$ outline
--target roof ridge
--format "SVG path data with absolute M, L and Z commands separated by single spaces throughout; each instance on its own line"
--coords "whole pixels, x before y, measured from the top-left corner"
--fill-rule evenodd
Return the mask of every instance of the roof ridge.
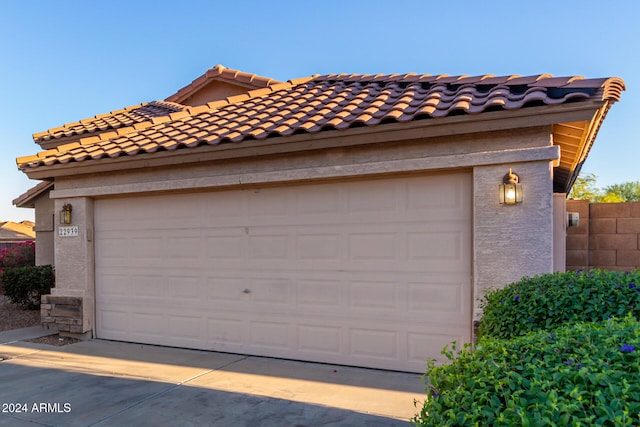
M 281 81 L 271 78 L 258 75 L 253 73 L 249 73 L 234 69 L 228 68 L 220 64 L 217 64 L 195 79 L 190 83 L 165 99 L 165 101 L 170 101 L 181 102 L 205 85 L 211 80 L 220 79 L 220 80 L 233 81 L 240 85 L 262 88 L 275 84 L 281 83 Z

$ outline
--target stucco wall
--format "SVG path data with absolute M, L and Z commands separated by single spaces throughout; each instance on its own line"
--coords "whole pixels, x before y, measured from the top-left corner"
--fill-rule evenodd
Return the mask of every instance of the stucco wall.
M 580 222 L 578 227 L 569 228 L 567 232 L 567 269 L 572 270 L 595 268 L 615 270 L 631 270 L 640 268 L 640 202 L 622 203 L 590 203 L 585 200 L 567 200 L 567 212 L 577 212 L 580 217 Z
M 528 163 L 474 167 L 474 257 L 475 299 L 481 298 L 487 289 L 502 287 L 525 276 L 530 276 L 553 271 L 553 193 L 550 162 L 533 162 Z M 515 205 L 500 205 L 498 198 L 498 187 L 509 166 L 518 174 L 523 187 L 523 203 Z M 473 319 L 478 320 L 481 312 L 477 304 Z
M 84 316 L 82 324 L 83 332 L 92 331 L 94 316 L 94 298 L 95 293 L 94 278 L 93 222 L 93 199 L 81 197 L 78 198 L 60 199 L 54 201 L 56 212 L 60 212 L 65 202 L 72 205 L 72 220 L 70 226 L 78 226 L 78 236 L 70 237 L 60 237 L 59 233 L 55 233 L 56 285 L 51 294 L 57 296 L 81 297 Z M 55 225 L 57 230 L 60 225 Z
M 224 99 L 228 97 L 246 93 L 251 88 L 247 88 L 219 81 L 216 81 L 203 88 L 199 89 L 197 93 L 181 102 L 183 104 L 193 106 L 202 105 L 212 101 Z
M 347 146 L 348 140 L 336 140 L 337 148 L 314 149 L 306 143 L 295 152 L 250 156 L 250 151 L 241 158 L 208 159 L 204 157 L 197 163 L 160 167 L 139 168 L 129 171 L 58 177 L 51 196 L 56 199 L 55 212 L 59 211 L 66 201 L 73 206 L 73 225 L 79 225 L 80 236 L 73 238 L 56 237 L 57 287 L 54 294 L 60 296 L 82 296 L 85 316 L 83 328 L 92 328 L 94 323 L 93 218 L 93 199 L 99 197 L 117 197 L 149 194 L 160 191 L 192 191 L 218 188 L 235 188 L 246 185 L 284 185 L 288 183 L 313 180 L 337 180 L 394 174 L 473 169 L 473 246 L 472 255 L 474 266 L 471 292 L 475 300 L 474 319 L 480 317 L 479 299 L 486 288 L 503 286 L 524 276 L 553 271 L 553 249 L 552 164 L 559 157 L 558 148 L 551 145 L 550 127 L 539 127 L 505 132 L 488 132 L 480 134 L 407 140 L 400 142 Z M 524 203 L 513 206 L 499 205 L 498 187 L 510 167 L 519 174 L 524 188 Z
M 126 171 L 98 173 L 56 178 L 56 188 L 51 197 L 120 195 L 124 193 L 139 193 L 147 191 L 159 191 L 240 185 L 269 180 L 278 182 L 313 179 L 342 178 L 350 175 L 394 173 L 400 171 L 427 170 L 472 167 L 476 164 L 497 164 L 522 161 L 528 157 L 534 158 L 537 154 L 532 149 L 543 147 L 550 148 L 550 127 L 526 128 L 518 132 L 494 132 L 482 134 L 434 138 L 353 146 L 349 146 L 347 140 L 337 140 L 338 147 L 323 149 L 314 149 L 305 143 L 302 151 L 264 155 L 252 155 L 251 150 L 239 158 L 227 157 L 183 165 L 151 168 L 136 168 Z M 548 157 L 548 153 L 541 153 L 541 157 Z M 234 153 L 223 153 L 229 157 Z
M 36 233 L 36 265 L 54 265 L 54 201 L 49 198 L 49 192 L 46 192 L 35 201 L 35 205 L 36 225 L 34 229 Z

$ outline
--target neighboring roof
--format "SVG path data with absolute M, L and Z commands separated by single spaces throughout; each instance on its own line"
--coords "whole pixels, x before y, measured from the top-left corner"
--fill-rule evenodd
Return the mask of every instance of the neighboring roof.
M 9 221 L 5 222 L 0 222 L 0 242 L 20 241 L 33 240 L 35 237 L 35 232 L 33 231 L 34 223 L 30 221 L 23 221 L 19 223 Z
M 473 115 L 492 111 L 515 110 L 588 101 L 609 102 L 619 101 L 625 83 L 619 78 L 586 79 L 582 77 L 554 77 L 548 74 L 524 77 L 516 76 L 445 76 L 419 75 L 411 73 L 402 75 L 357 75 L 335 74 L 291 80 L 197 107 L 191 107 L 158 120 L 158 124 L 120 136 L 101 135 L 85 142 L 68 144 L 30 156 L 17 158 L 18 166 L 23 171 L 72 162 L 81 162 L 164 151 L 184 150 L 200 146 L 288 136 L 295 134 L 309 134 L 359 127 L 369 127 L 428 119 L 436 119 L 457 115 Z
M 16 207 L 29 208 L 34 208 L 36 199 L 43 194 L 49 191 L 54 188 L 54 183 L 50 181 L 44 181 L 31 188 L 21 195 L 16 198 L 12 202 Z
M 237 70 L 227 68 L 222 65 L 218 64 L 193 81 L 188 85 L 166 99 L 166 101 L 180 103 L 182 103 L 196 92 L 213 81 L 219 81 L 233 84 L 234 85 L 244 87 L 248 90 L 255 89 L 264 88 L 281 82 L 277 80 Z
M 99 115 L 68 124 L 42 132 L 34 134 L 33 138 L 35 142 L 41 144 L 46 141 L 68 137 L 120 129 L 122 134 L 122 130 L 132 131 L 144 128 L 144 124 L 151 126 L 156 118 L 169 116 L 173 113 L 184 110 L 186 107 L 175 103 L 160 101 L 153 101 Z

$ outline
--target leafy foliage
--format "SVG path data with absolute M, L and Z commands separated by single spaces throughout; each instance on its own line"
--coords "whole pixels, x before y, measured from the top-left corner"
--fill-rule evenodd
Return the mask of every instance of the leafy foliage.
M 635 202 L 640 201 L 640 181 L 619 183 L 608 186 L 603 189 L 597 187 L 597 178 L 595 174 L 589 173 L 577 178 L 569 194 L 569 198 L 573 199 L 586 200 L 593 202 L 606 203 L 629 202 Z
M 568 272 L 548 274 L 523 279 L 500 289 L 488 291 L 482 303 L 484 313 L 478 332 L 479 337 L 489 336 L 497 338 L 510 338 L 526 334 L 527 332 L 553 328 L 563 324 L 584 321 L 601 321 L 613 317 L 624 317 L 629 313 L 640 320 L 640 270 L 635 272 L 621 272 L 601 270 L 593 270 L 588 272 Z
M 509 340 L 484 338 L 473 352 L 467 347 L 454 358 L 451 349 L 442 350 L 452 363 L 438 367 L 430 360 L 426 376 L 428 399 L 411 423 L 417 426 L 538 426 L 560 425 L 583 426 L 597 425 L 606 426 L 631 426 L 640 424 L 640 382 L 636 379 L 640 370 L 640 322 L 629 316 L 621 320 L 611 319 L 603 322 L 579 323 L 564 326 L 551 331 L 539 331 Z
M 0 250 L 0 277 L 5 268 L 13 268 L 23 266 L 35 265 L 35 242 L 31 241 L 22 242 L 8 248 Z
M 600 189 L 597 188 L 597 179 L 596 174 L 590 173 L 588 174 L 578 176 L 574 183 L 568 196 L 569 198 L 579 200 L 588 200 L 594 202 L 600 195 Z
M 636 202 L 640 201 L 640 181 L 636 181 L 634 182 L 626 182 L 619 184 L 614 184 L 604 188 L 605 195 L 614 195 L 627 202 Z
M 46 265 L 42 266 L 25 266 L 6 269 L 2 276 L 5 295 L 9 297 L 12 303 L 20 305 L 25 308 L 30 309 L 38 309 L 40 306 L 41 295 L 49 293 L 54 284 L 55 279 L 53 269 L 51 265 Z

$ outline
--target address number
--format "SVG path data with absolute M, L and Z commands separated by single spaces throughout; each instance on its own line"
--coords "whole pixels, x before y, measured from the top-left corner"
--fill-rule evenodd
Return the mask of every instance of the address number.
M 67 227 L 59 227 L 59 237 L 75 237 L 79 235 L 79 227 L 77 226 L 69 226 Z

